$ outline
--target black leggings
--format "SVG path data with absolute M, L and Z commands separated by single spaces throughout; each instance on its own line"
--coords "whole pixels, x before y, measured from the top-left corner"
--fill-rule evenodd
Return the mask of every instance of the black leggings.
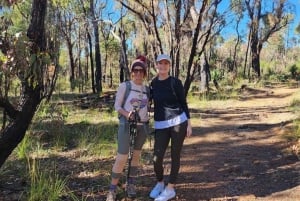
M 156 174 L 156 177 L 158 181 L 162 181 L 164 176 L 163 161 L 164 156 L 170 140 L 171 140 L 171 170 L 169 179 L 169 183 L 175 184 L 178 174 L 180 166 L 180 155 L 184 140 L 186 136 L 187 128 L 187 121 L 184 122 L 180 124 L 169 128 L 161 129 L 156 129 L 155 132 L 154 156 L 153 158 L 154 164 L 154 170 Z

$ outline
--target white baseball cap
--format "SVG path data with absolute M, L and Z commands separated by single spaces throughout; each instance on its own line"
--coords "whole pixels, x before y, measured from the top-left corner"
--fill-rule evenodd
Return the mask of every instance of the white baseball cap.
M 171 59 L 169 55 L 165 54 L 161 54 L 157 56 L 156 62 L 158 62 L 162 60 L 166 60 L 170 63 L 171 63 Z

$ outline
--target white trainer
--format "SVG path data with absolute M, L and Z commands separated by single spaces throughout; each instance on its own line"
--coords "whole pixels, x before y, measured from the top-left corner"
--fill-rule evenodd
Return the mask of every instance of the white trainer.
M 170 200 L 170 199 L 175 197 L 176 195 L 176 193 L 174 189 L 166 188 L 165 189 L 154 201 L 166 201 Z
M 150 197 L 154 199 L 158 197 L 161 193 L 162 191 L 163 193 L 164 187 L 165 187 L 163 182 L 158 182 L 155 186 L 150 193 Z

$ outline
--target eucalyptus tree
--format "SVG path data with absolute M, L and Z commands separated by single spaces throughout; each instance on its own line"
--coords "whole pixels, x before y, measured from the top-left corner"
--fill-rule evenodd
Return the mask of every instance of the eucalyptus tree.
M 260 63 L 260 54 L 264 45 L 272 35 L 285 27 L 289 24 L 291 20 L 289 11 L 290 9 L 290 5 L 287 0 L 276 0 L 272 1 L 264 0 L 238 0 L 240 4 L 245 10 L 250 20 L 249 24 L 250 42 L 251 58 L 252 64 L 252 68 L 255 74 L 255 77 L 260 78 L 261 74 Z
M 95 54 L 95 65 L 96 63 L 95 70 L 95 81 L 94 85 L 97 93 L 101 93 L 102 91 L 102 77 L 101 58 L 100 46 L 99 31 L 99 26 L 98 24 L 100 19 L 96 16 L 98 16 L 96 10 L 101 10 L 105 7 L 105 3 L 102 4 L 96 1 L 95 3 L 94 0 L 89 0 L 90 4 L 90 16 L 94 32 L 94 40 L 95 40 L 94 44 Z M 100 5 L 100 8 L 96 8 L 95 5 Z
M 70 5 L 73 5 L 71 10 L 75 15 L 76 22 L 74 26 L 80 27 L 84 27 L 82 32 L 78 32 L 77 37 L 78 39 L 80 34 L 86 36 L 87 43 L 83 45 L 85 50 L 86 56 L 89 56 L 90 60 L 92 86 L 93 93 L 98 93 L 98 94 L 102 92 L 102 77 L 103 71 L 102 67 L 101 48 L 100 49 L 101 44 L 106 42 L 100 40 L 101 30 L 105 29 L 106 24 L 102 22 L 106 21 L 101 16 L 105 9 L 109 1 L 101 0 L 91 0 L 87 1 L 79 0 L 70 0 Z M 77 44 L 80 41 L 76 40 Z
M 90 75 L 91 79 L 91 86 L 93 93 L 96 93 L 95 82 L 94 60 L 93 53 L 93 45 L 92 32 L 90 29 L 90 24 L 88 20 L 85 19 L 89 19 L 89 15 L 90 11 L 89 7 L 90 3 L 83 0 L 79 0 L 79 6 L 81 6 L 82 14 L 84 19 L 83 25 L 85 30 L 84 30 L 86 37 L 87 42 L 85 44 L 84 42 L 86 62 L 85 78 L 85 82 L 86 81 L 89 79 L 89 75 L 88 71 L 89 67 L 90 66 L 91 71 Z M 87 61 L 90 61 L 90 65 L 89 66 L 89 62 Z
M 120 82 L 122 82 L 125 80 L 129 80 L 130 76 L 130 72 L 129 69 L 127 51 L 128 49 L 126 44 L 127 40 L 127 36 L 126 35 L 124 18 L 122 17 L 121 17 L 119 29 L 119 35 L 118 37 L 115 33 L 114 36 L 118 39 L 120 46 L 120 57 L 119 62 L 120 60 L 119 68 L 120 74 L 119 79 L 120 77 Z M 122 14 L 123 12 L 123 8 L 122 8 L 121 12 Z
M 76 29 L 77 29 L 77 23 L 78 17 L 75 12 L 75 8 L 74 7 L 76 6 L 75 1 L 77 0 L 65 0 L 61 1 L 54 1 L 55 4 L 57 8 L 59 21 L 58 27 L 63 38 L 65 42 L 68 53 L 69 59 L 69 79 L 71 90 L 75 90 L 75 75 L 76 63 L 75 58 L 74 47 L 78 37 Z
M 117 0 L 123 7 L 127 9 L 129 14 L 133 14 L 133 17 L 136 17 L 134 21 L 134 31 L 135 31 L 134 35 L 136 35 L 136 41 L 140 42 L 135 44 L 136 48 L 142 44 L 144 48 L 137 51 L 142 52 L 149 57 L 155 57 L 161 52 L 163 52 L 162 41 L 161 37 L 158 32 L 159 32 L 157 25 L 157 16 L 155 16 L 154 10 L 156 9 L 158 1 L 154 0 L 147 1 L 145 0 L 133 0 L 127 1 Z
M 59 42 L 55 26 L 56 22 L 52 17 L 56 15 L 46 14 L 48 1 L 33 0 L 31 1 L 22 1 L 19 5 L 31 5 L 31 13 L 26 13 L 22 9 L 23 22 L 23 26 L 28 26 L 27 31 L 19 29 L 15 31 L 14 22 L 14 15 L 10 15 L 18 7 L 11 7 L 4 11 L 7 15 L 3 15 L 0 20 L 4 20 L 9 15 L 5 25 L 1 23 L 0 28 L 1 33 L 0 36 L 0 65 L 1 69 L 0 74 L 0 106 L 8 117 L 9 120 L 7 124 L 4 124 L 0 132 L 0 168 L 12 152 L 23 139 L 27 130 L 38 107 L 42 100 L 51 96 L 57 76 Z M 13 80 L 18 81 L 20 86 L 20 95 L 15 97 L 16 101 L 15 103 L 7 96 L 9 83 Z M 27 21 L 27 16 L 29 16 L 30 21 Z
M 153 0 L 147 1 L 139 0 L 125 1 L 117 0 L 126 8 L 140 21 L 147 35 L 145 35 L 148 46 L 154 59 L 158 53 L 167 53 L 171 55 L 172 61 L 172 74 L 177 77 L 180 76 L 185 77 L 184 86 L 187 95 L 190 87 L 195 78 L 198 66 L 202 64 L 200 59 L 205 50 L 207 43 L 212 40 L 220 31 L 224 26 L 224 17 L 217 13 L 217 9 L 221 1 L 222 0 L 215 0 L 211 1 L 207 0 L 199 1 L 193 0 L 185 1 L 181 0 L 171 1 Z M 207 77 L 202 81 L 207 83 Z
M 202 91 L 206 91 L 209 89 L 208 85 L 210 65 L 206 55 L 204 54 L 206 50 L 207 46 L 211 41 L 216 39 L 225 25 L 225 14 L 221 14 L 218 12 L 218 8 L 222 0 L 214 0 L 212 1 L 202 1 L 202 4 L 198 12 L 194 7 L 194 28 L 190 53 L 188 62 L 187 67 L 186 79 L 185 80 L 184 87 L 187 93 L 193 80 L 194 80 L 197 66 L 200 66 L 200 80 L 201 78 L 200 88 Z
M 113 88 L 113 84 L 121 82 L 125 79 L 121 80 L 120 81 L 120 77 L 116 76 L 119 68 L 117 66 L 121 63 L 119 59 L 122 54 L 120 54 L 120 49 L 121 49 L 119 41 L 116 40 L 113 36 L 113 28 L 107 24 L 106 28 L 102 28 L 101 30 L 101 34 L 103 37 L 103 42 L 101 46 L 102 53 L 103 57 L 103 67 L 104 65 L 103 72 L 103 83 L 106 83 L 109 88 Z M 121 74 L 123 73 L 118 72 Z
M 235 26 L 236 36 L 236 42 L 234 48 L 233 59 L 233 66 L 229 69 L 236 72 L 234 73 L 237 73 L 237 55 L 237 51 L 242 39 L 242 37 L 239 28 L 244 15 L 243 11 L 239 5 L 239 3 L 237 1 L 233 0 L 231 2 L 231 9 L 234 12 L 236 17 L 235 16 L 236 22 Z M 246 53 L 246 57 L 247 59 L 247 55 Z
M 62 1 L 54 1 L 56 4 L 59 11 L 60 24 L 59 28 L 66 44 L 68 50 L 70 67 L 70 78 L 69 78 L 71 89 L 75 90 L 76 80 L 82 79 L 82 70 L 81 65 L 82 49 L 86 50 L 86 55 L 89 55 L 90 59 L 92 86 L 93 93 L 102 93 L 102 85 L 101 80 L 102 76 L 101 57 L 100 47 L 99 30 L 99 25 L 98 25 L 101 20 L 97 11 L 102 9 L 106 6 L 99 1 L 89 0 L 90 1 L 75 0 L 64 0 Z M 82 43 L 81 45 L 81 41 L 87 41 Z M 85 73 L 85 77 L 87 77 L 87 73 Z M 83 46 L 84 48 L 80 48 Z

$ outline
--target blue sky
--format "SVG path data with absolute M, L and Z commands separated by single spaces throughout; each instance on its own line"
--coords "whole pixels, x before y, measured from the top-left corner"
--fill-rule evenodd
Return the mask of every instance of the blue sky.
M 295 5 L 294 10 L 295 8 L 295 12 L 294 15 L 295 13 L 295 18 L 293 23 L 291 24 L 291 28 L 295 29 L 300 23 L 300 0 L 288 0 L 290 3 Z
M 300 0 L 288 0 L 288 3 L 293 6 L 290 7 L 295 15 L 294 21 L 290 24 L 289 29 L 289 37 L 295 36 L 299 38 L 300 38 L 300 35 L 295 35 L 295 30 L 296 26 L 300 23 Z M 227 36 L 236 35 L 234 25 L 235 23 L 231 24 L 229 24 L 222 32 L 223 35 Z M 246 28 L 246 24 L 248 21 L 248 19 L 245 19 L 240 26 L 240 31 L 242 35 L 247 35 L 248 29 Z M 228 9 L 230 0 L 224 0 L 221 2 L 220 9 L 221 11 Z M 271 0 L 264 0 L 265 3 L 270 4 L 274 2 Z
M 300 23 L 300 0 L 288 0 L 288 3 L 292 5 L 292 9 L 294 14 L 295 14 L 295 18 L 293 22 L 290 24 L 289 29 L 289 37 L 291 37 L 295 34 L 295 30 L 296 26 Z M 109 12 L 113 15 L 109 17 L 113 17 L 114 15 L 113 20 L 118 20 L 120 16 L 120 14 L 115 12 L 115 4 L 119 4 L 119 2 L 115 1 L 108 1 L 107 10 Z M 222 32 L 223 36 L 226 38 L 236 35 L 235 30 L 235 23 L 233 22 L 225 27 L 225 28 Z M 246 28 L 246 23 L 250 20 L 246 19 L 245 19 L 240 26 L 240 34 L 247 36 L 248 30 L 247 26 Z M 228 9 L 230 0 L 222 0 L 222 1 L 219 8 L 221 12 L 222 11 Z M 263 3 L 265 3 L 268 5 L 274 2 L 272 1 L 274 0 L 263 0 Z M 294 35 L 298 38 L 300 38 L 300 34 L 296 35 Z M 103 17 L 106 18 L 106 16 Z

